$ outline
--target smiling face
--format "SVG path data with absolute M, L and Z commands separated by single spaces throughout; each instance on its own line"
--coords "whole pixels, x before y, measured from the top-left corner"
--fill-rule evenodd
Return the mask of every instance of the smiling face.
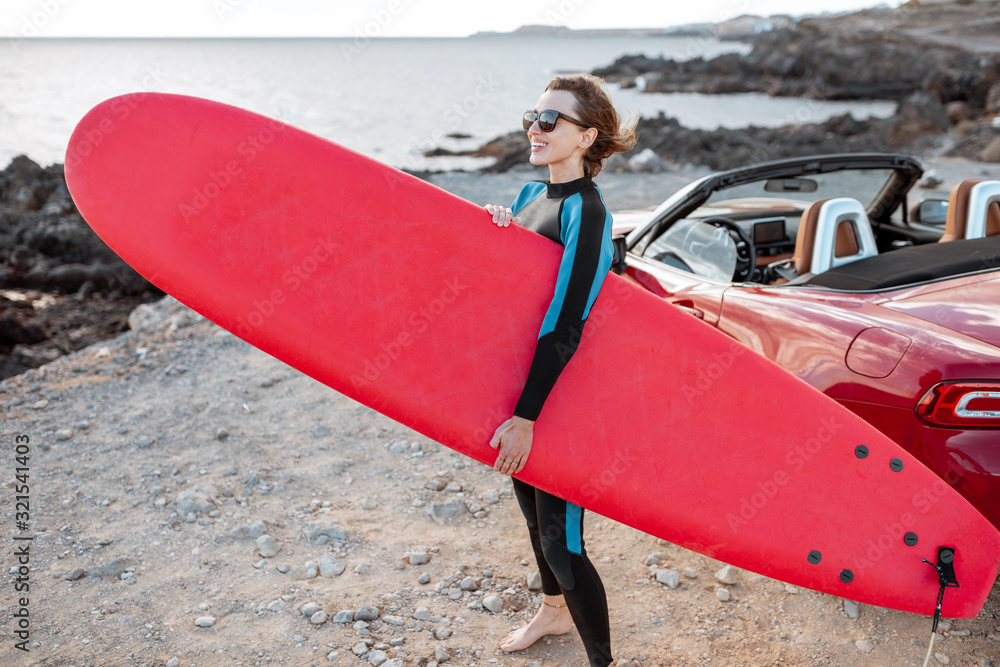
M 531 146 L 530 162 L 536 166 L 549 166 L 551 182 L 555 183 L 573 180 L 584 176 L 583 157 L 588 147 L 592 144 L 597 132 L 594 128 L 586 129 L 560 117 L 553 131 L 542 133 L 536 120 L 527 131 Z M 550 90 L 543 93 L 534 107 L 536 112 L 549 108 L 579 119 L 574 94 L 564 90 Z

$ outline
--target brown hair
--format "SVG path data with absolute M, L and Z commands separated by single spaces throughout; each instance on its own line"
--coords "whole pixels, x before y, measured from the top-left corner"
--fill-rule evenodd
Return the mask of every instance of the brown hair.
M 598 133 L 596 138 L 584 155 L 584 169 L 586 177 L 595 178 L 605 166 L 605 160 L 614 154 L 630 150 L 636 143 L 636 122 L 629 127 L 622 127 L 620 117 L 607 94 L 602 87 L 603 78 L 588 74 L 571 74 L 554 77 L 545 90 L 564 90 L 572 93 L 576 101 L 576 117 L 587 126 L 597 129 Z

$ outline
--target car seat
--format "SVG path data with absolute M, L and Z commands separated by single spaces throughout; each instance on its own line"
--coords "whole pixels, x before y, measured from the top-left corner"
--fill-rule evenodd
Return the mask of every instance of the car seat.
M 1000 234 L 1000 181 L 981 181 L 977 179 L 970 179 L 960 182 L 950 193 L 944 233 L 938 242 L 945 242 L 961 239 L 982 238 Z

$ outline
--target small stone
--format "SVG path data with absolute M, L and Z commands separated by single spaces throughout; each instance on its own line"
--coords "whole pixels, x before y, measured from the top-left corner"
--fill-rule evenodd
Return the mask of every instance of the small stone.
M 498 595 L 495 594 L 485 595 L 482 601 L 483 607 L 492 613 L 496 614 L 503 610 L 503 599 Z
M 215 437 L 216 440 L 223 440 L 229 437 L 230 433 L 225 427 L 221 427 L 216 430 Z
M 307 602 L 299 607 L 299 610 L 305 617 L 309 618 L 321 609 L 319 605 L 315 602 Z
M 284 563 L 282 563 L 277 565 L 275 569 L 279 572 L 285 574 L 290 572 L 290 566 Z
M 461 498 L 455 498 L 446 502 L 432 505 L 428 507 L 428 514 L 436 521 L 443 524 L 449 520 L 460 516 L 466 512 L 466 507 Z
M 398 616 L 391 615 L 387 615 L 382 618 L 383 622 L 389 625 L 398 627 L 403 626 L 405 622 L 403 618 Z
M 795 586 L 788 583 L 785 587 L 785 591 L 789 594 L 793 595 L 797 595 L 799 593 L 799 589 Z
M 167 667 L 179 667 L 180 661 L 178 657 L 174 656 L 167 661 L 166 666 Z
M 298 644 L 303 644 L 308 641 L 307 637 L 300 634 L 293 634 L 293 641 Z
M 257 538 L 256 542 L 258 551 L 263 558 L 270 558 L 278 554 L 281 548 L 280 546 L 274 538 L 265 534 Z
M 331 542 L 343 541 L 347 539 L 347 535 L 345 531 L 334 525 L 330 525 L 308 524 L 306 531 L 307 536 L 310 540 L 320 544 L 324 544 Z
M 425 584 L 429 583 L 431 579 L 430 574 L 425 572 L 421 574 L 418 578 L 418 583 Z
M 445 640 L 451 637 L 453 633 L 451 629 L 445 626 L 440 626 L 434 631 L 434 635 L 436 639 L 441 640 Z
M 407 552 L 405 556 L 411 565 L 422 565 L 428 563 L 430 559 L 430 557 L 427 551 L 415 551 L 413 552 Z
M 216 508 L 213 499 L 218 496 L 218 488 L 211 484 L 199 482 L 190 488 L 178 493 L 175 499 L 176 509 L 179 515 L 186 517 L 190 514 L 208 513 Z
M 412 615 L 414 619 L 422 621 L 427 621 L 431 619 L 431 614 L 429 610 L 425 607 L 420 606 L 416 609 Z
M 346 568 L 346 564 L 343 560 L 335 559 L 325 553 L 318 558 L 318 566 L 319 572 L 322 576 L 327 577 L 337 576 L 343 573 Z
M 216 621 L 215 617 L 208 615 L 204 616 L 200 616 L 195 619 L 194 624 L 198 627 L 210 627 L 214 625 Z
M 692 568 L 688 567 L 683 570 L 683 575 L 687 578 L 693 579 L 697 577 L 697 571 Z
M 394 453 L 405 453 L 410 448 L 404 443 L 395 443 L 390 447 L 390 451 Z
M 401 646 L 405 643 L 405 637 L 394 637 L 389 642 L 390 646 L 396 647 Z
M 318 568 L 317 564 L 311 561 L 307 561 L 304 566 L 305 570 L 304 578 L 310 579 L 314 578 L 318 576 Z
M 718 600 L 722 602 L 726 602 L 730 600 L 730 594 L 729 590 L 723 587 L 718 587 L 716 590 L 716 596 Z
M 371 498 L 367 498 L 362 501 L 362 507 L 367 510 L 372 510 L 378 507 L 378 502 Z
M 333 622 L 338 623 L 349 623 L 353 622 L 354 618 L 354 610 L 341 610 L 334 615 Z
M 935 660 L 940 664 L 947 665 L 951 664 L 950 658 L 945 654 L 939 652 L 935 652 L 934 655 Z
M 324 610 L 319 610 L 312 614 L 309 618 L 310 623 L 316 625 L 320 625 L 324 623 L 327 619 L 327 614 Z
M 449 653 L 441 645 L 437 645 L 435 649 L 435 658 L 439 664 L 448 661 L 451 657 Z
M 368 644 L 363 641 L 359 641 L 351 649 L 354 654 L 359 657 L 364 655 L 368 653 Z
M 354 614 L 354 620 L 373 621 L 379 619 L 379 610 L 375 607 L 366 605 L 358 609 Z
M 58 429 L 55 433 L 55 441 L 64 441 L 68 440 L 72 438 L 72 430 L 65 428 L 63 429 Z
M 386 662 L 388 658 L 385 652 L 380 650 L 373 650 L 368 654 L 367 658 L 370 663 L 376 667 L 380 667 L 382 665 Z
M 534 571 L 528 575 L 526 583 L 528 589 L 532 591 L 536 591 L 541 590 L 542 586 L 542 581 L 539 572 Z
M 867 653 L 873 650 L 874 646 L 872 643 L 866 640 L 859 640 L 855 642 L 856 647 L 860 650 Z
M 469 576 L 462 579 L 460 583 L 460 588 L 464 591 L 475 591 L 479 589 L 479 586 L 474 577 Z
M 737 580 L 738 569 L 730 565 L 726 565 L 715 574 L 715 578 L 722 583 L 730 585 L 735 584 Z
M 66 580 L 71 581 L 76 581 L 84 577 L 87 571 L 81 567 L 77 567 L 63 575 Z
M 860 611 L 858 603 L 844 598 L 843 604 L 843 608 L 846 615 L 851 619 L 858 619 L 860 616 Z
M 661 569 L 656 572 L 655 577 L 658 582 L 672 589 L 674 589 L 678 587 L 680 580 L 680 573 L 673 570 L 665 569 Z

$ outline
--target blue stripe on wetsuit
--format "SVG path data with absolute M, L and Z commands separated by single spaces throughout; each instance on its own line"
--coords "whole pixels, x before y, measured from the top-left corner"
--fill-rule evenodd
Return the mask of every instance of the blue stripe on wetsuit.
M 582 508 L 566 500 L 566 546 L 569 551 L 576 554 L 581 554 L 582 550 Z
M 553 296 L 541 326 L 532 363 L 514 414 L 532 420 L 537 418 L 547 397 L 566 364 L 576 351 L 588 316 L 612 263 L 611 216 L 604 204 L 599 191 L 589 179 L 580 179 L 569 184 L 548 185 L 536 182 L 527 184 L 516 199 L 514 208 L 519 212 L 524 211 L 528 228 L 552 237 L 556 225 L 559 240 L 564 246 Z

